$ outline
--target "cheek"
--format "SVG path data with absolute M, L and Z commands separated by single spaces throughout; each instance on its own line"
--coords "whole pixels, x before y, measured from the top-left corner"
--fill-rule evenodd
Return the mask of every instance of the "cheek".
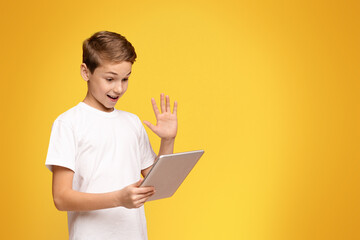
M 109 84 L 105 82 L 104 82 L 100 84 L 99 85 L 99 92 L 106 93 L 112 89 L 112 88 L 111 84 Z
M 123 86 L 124 92 L 126 92 L 128 87 L 128 82 L 125 82 Z

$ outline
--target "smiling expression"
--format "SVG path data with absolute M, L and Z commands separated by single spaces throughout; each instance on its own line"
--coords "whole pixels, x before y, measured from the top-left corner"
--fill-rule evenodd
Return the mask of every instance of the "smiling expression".
M 114 110 L 114 107 L 120 97 L 126 92 L 128 85 L 128 79 L 131 73 L 132 66 L 131 62 L 124 61 L 119 63 L 103 63 L 98 67 L 97 67 L 92 74 L 83 62 L 81 65 L 81 74 L 84 80 L 87 81 L 88 87 L 88 91 L 86 96 L 83 102 L 101 111 L 110 112 Z

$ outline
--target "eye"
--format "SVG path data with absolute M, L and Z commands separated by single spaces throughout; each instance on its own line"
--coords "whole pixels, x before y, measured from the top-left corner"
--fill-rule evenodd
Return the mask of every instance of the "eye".
M 125 78 L 123 79 L 122 80 L 122 81 L 126 81 L 130 78 Z
M 114 79 L 112 78 L 106 78 L 107 81 L 112 81 Z

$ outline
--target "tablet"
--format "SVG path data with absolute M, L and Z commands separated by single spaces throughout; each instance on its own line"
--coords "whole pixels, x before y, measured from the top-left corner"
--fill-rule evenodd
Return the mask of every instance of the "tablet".
M 140 186 L 154 186 L 156 191 L 154 195 L 150 197 L 147 201 L 150 201 L 165 198 L 171 197 L 176 191 L 198 161 L 205 151 L 199 149 L 198 151 L 194 151 L 163 155 L 160 156 L 151 169 Z

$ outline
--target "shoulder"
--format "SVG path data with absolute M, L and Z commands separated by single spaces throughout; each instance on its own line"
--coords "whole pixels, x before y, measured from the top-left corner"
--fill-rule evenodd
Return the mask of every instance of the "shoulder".
M 62 113 L 55 119 L 54 123 L 59 123 L 64 124 L 69 126 L 73 126 L 80 118 L 81 120 L 82 111 L 80 106 L 78 105 L 77 105 Z
M 121 110 L 115 110 L 117 111 L 117 115 L 120 119 L 119 120 L 130 129 L 132 129 L 140 136 L 142 133 L 144 129 L 142 122 L 139 117 L 135 114 Z

